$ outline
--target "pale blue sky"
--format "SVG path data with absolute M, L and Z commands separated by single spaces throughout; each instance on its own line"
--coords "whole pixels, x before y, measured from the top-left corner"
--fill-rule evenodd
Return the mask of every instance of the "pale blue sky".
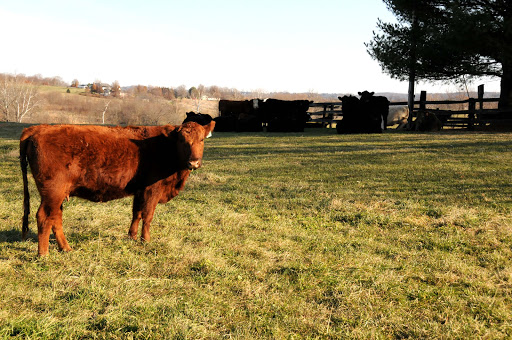
M 41 74 L 45 76 L 59 76 L 68 82 L 76 78 L 83 83 L 99 80 L 110 83 L 116 80 L 123 86 L 127 85 L 180 86 L 215 85 L 246 90 L 262 89 L 268 91 L 352 93 L 364 90 L 380 92 L 407 92 L 407 84 L 394 80 L 382 73 L 378 63 L 368 56 L 364 43 L 370 41 L 378 18 L 388 21 L 394 20 L 381 0 L 336 1 L 332 0 L 301 1 L 281 0 L 238 1 L 228 0 L 167 1 L 153 0 L 138 1 L 56 0 L 44 1 L 38 0 L 0 0 L 0 27 L 4 44 L 0 56 L 0 72 L 7 73 Z M 417 88 L 432 91 L 456 90 L 453 86 L 419 84 Z M 499 89 L 499 81 L 487 82 L 487 90 Z

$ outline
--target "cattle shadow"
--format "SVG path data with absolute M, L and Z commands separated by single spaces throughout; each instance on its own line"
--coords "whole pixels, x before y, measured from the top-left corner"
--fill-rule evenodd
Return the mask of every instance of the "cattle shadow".
M 37 243 L 37 234 L 33 233 L 30 233 L 26 241 L 22 240 L 21 229 L 12 228 L 8 230 L 0 230 L 0 246 L 2 249 L 2 255 L 0 255 L 0 260 L 12 260 L 13 255 L 17 259 L 24 262 L 34 260 L 38 254 L 33 250 L 38 248 L 36 245 L 34 249 L 34 242 Z
M 7 122 L 0 122 L 0 139 L 14 140 L 18 140 L 19 139 L 24 128 L 34 125 L 34 124 L 19 123 Z
M 315 141 L 315 145 L 309 145 L 302 143 L 294 143 L 289 141 L 290 135 L 279 135 L 255 134 L 254 137 L 273 138 L 274 145 L 270 146 L 263 141 L 255 140 L 248 141 L 244 140 L 235 148 L 231 145 L 237 144 L 237 140 L 229 140 L 236 139 L 236 135 L 219 136 L 219 139 L 228 139 L 226 145 L 222 142 L 208 145 L 205 154 L 205 159 L 213 161 L 223 160 L 227 157 L 268 155 L 269 153 L 278 156 L 282 155 L 329 154 L 340 152 L 370 152 L 378 149 L 378 155 L 383 156 L 387 154 L 405 154 L 418 152 L 447 153 L 480 150 L 480 152 L 497 151 L 509 151 L 512 147 L 512 140 L 478 140 L 474 141 L 462 140 L 450 140 L 432 141 L 429 133 L 418 137 L 418 133 L 408 132 L 398 140 L 377 138 L 372 141 L 368 141 L 368 135 L 345 135 L 341 138 L 327 138 L 321 142 Z M 461 137 L 460 133 L 449 132 L 438 134 L 443 137 Z M 487 133 L 477 133 L 481 135 L 490 135 Z M 329 133 L 326 137 L 333 137 Z
M 22 236 L 21 227 L 18 229 L 13 228 L 9 230 L 1 230 L 0 233 L 0 243 L 15 243 L 23 241 Z M 28 238 L 37 238 L 37 235 L 33 233 L 30 233 Z

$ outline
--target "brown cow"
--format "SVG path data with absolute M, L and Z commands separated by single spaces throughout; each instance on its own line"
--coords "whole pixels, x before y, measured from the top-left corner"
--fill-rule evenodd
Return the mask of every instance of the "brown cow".
M 193 121 L 179 126 L 125 127 L 84 126 L 64 125 L 55 126 L 41 125 L 25 128 L 20 139 L 20 157 L 24 186 L 24 211 L 22 235 L 25 240 L 28 233 L 29 198 L 27 174 L 27 164 L 29 164 L 37 187 L 41 197 L 41 204 L 37 213 L 38 237 L 38 255 L 48 255 L 50 230 L 53 230 L 59 249 L 63 251 L 71 250 L 63 233 L 62 224 L 62 203 L 72 195 L 96 202 L 102 202 L 134 195 L 133 216 L 129 236 L 136 240 L 139 221 L 143 220 L 141 240 L 150 241 L 150 226 L 157 203 L 165 203 L 177 195 L 184 185 L 191 171 L 201 166 L 205 138 L 209 135 L 215 126 L 215 121 L 203 127 Z

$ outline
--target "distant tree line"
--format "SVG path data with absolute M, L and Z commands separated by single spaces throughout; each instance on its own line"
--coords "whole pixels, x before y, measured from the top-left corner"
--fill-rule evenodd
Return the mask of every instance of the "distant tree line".
M 242 92 L 235 88 L 221 87 L 215 85 L 211 86 L 200 85 L 189 87 L 182 85 L 175 87 L 163 87 L 140 85 L 135 85 L 122 88 L 116 80 L 112 85 L 108 85 L 111 91 L 110 95 L 114 97 L 119 97 L 121 92 L 129 96 L 143 99 L 158 98 L 162 98 L 168 100 L 190 99 L 195 101 L 197 106 L 197 111 L 200 111 L 200 104 L 202 100 L 218 100 L 222 99 L 229 100 L 243 100 L 257 98 L 263 99 L 268 98 L 272 98 L 284 100 L 311 100 L 316 101 L 337 100 L 337 94 L 327 95 L 319 94 L 313 91 L 305 93 L 273 92 L 267 92 L 261 89 Z M 88 83 L 88 91 L 94 93 L 103 94 L 102 83 L 96 79 L 95 83 Z M 78 80 L 75 79 L 70 86 L 74 87 L 78 87 Z
M 29 76 L 22 74 L 0 74 L 0 77 L 5 78 L 3 77 L 11 78 L 15 77 L 26 82 L 34 85 L 45 86 L 69 86 L 62 78 L 57 76 L 53 77 L 44 77 L 39 74 Z
M 216 99 L 231 99 L 235 100 L 244 98 L 242 93 L 236 89 L 216 86 L 205 86 L 200 84 L 189 88 L 184 85 L 181 85 L 177 87 L 159 87 L 139 85 L 129 87 L 127 92 L 135 96 L 145 96 L 149 95 L 158 97 L 162 97 L 169 100 L 188 98 L 189 99 L 199 100 L 207 98 Z
M 167 101 L 172 108 L 172 112 L 178 112 L 178 104 L 183 98 L 192 101 L 196 111 L 200 113 L 204 100 L 213 101 L 222 99 L 231 100 L 243 100 L 257 98 L 261 99 L 270 98 L 288 100 L 336 101 L 336 93 L 329 97 L 310 91 L 306 93 L 272 92 L 267 92 L 261 89 L 243 92 L 235 88 L 215 86 L 205 86 L 201 84 L 197 86 L 189 87 L 182 85 L 175 87 L 163 87 L 139 85 L 122 87 L 117 80 L 111 84 L 106 84 L 97 79 L 93 82 L 85 85 L 86 92 L 94 96 L 107 96 L 121 99 L 125 101 L 144 102 Z M 53 86 L 77 88 L 84 86 L 75 78 L 70 84 L 65 82 L 59 77 L 44 77 L 40 75 L 28 76 L 21 74 L 0 74 L 0 121 L 8 121 L 19 122 L 40 110 L 45 110 L 49 101 L 56 98 L 45 91 L 40 93 L 40 86 Z M 125 107 L 125 112 L 132 112 L 129 116 L 135 117 L 144 110 L 132 110 Z M 161 109 L 155 105 L 155 117 L 159 117 Z M 112 102 L 107 111 L 113 111 L 116 106 Z M 139 108 L 144 106 L 131 103 L 129 107 Z M 81 107 L 79 111 L 86 110 Z M 134 122 L 135 118 L 129 120 Z

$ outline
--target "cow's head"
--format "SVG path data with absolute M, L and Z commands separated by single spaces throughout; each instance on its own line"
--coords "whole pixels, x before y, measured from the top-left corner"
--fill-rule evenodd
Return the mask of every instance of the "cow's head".
M 202 163 L 204 144 L 204 140 L 209 137 L 210 137 L 215 125 L 215 121 L 211 121 L 210 123 L 204 126 L 194 122 L 188 122 L 177 127 L 174 131 L 177 137 L 177 152 L 179 160 L 181 166 L 189 170 L 194 170 L 199 168 Z
M 360 92 L 357 93 L 362 97 L 370 97 L 374 95 L 375 94 L 374 92 L 370 92 L 365 90 L 366 91 Z
M 187 116 L 182 123 L 183 124 L 187 122 L 195 122 L 200 124 L 201 125 L 206 125 L 210 123 L 213 120 L 211 116 L 207 114 L 204 114 L 192 112 L 187 112 L 186 114 Z
M 350 95 L 346 95 L 342 97 L 338 97 L 342 102 L 342 110 L 344 115 L 356 114 L 359 113 L 360 106 L 360 102 L 358 98 L 354 96 Z
M 365 90 L 366 91 L 360 92 L 357 93 L 361 96 L 360 97 L 361 102 L 366 103 L 372 100 L 372 96 L 373 97 L 375 93 L 373 92 L 369 92 Z

